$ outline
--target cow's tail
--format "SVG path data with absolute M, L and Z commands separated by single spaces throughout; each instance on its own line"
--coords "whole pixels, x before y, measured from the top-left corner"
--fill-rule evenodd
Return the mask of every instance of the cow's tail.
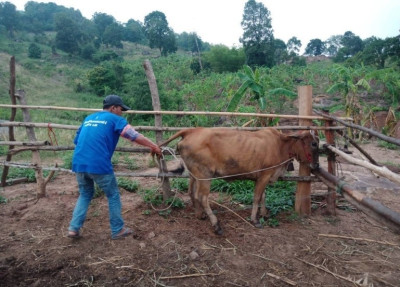
M 192 131 L 194 129 L 184 129 L 180 131 L 171 136 L 171 137 L 164 142 L 159 145 L 159 147 L 161 147 L 165 146 L 169 143 L 177 138 L 182 137 L 183 137 Z
M 191 131 L 194 129 L 185 129 L 176 133 L 169 138 L 164 142 L 159 145 L 159 147 L 163 150 L 168 150 L 172 156 L 173 155 L 175 154 L 168 148 L 161 148 L 165 146 L 166 146 L 171 142 L 176 139 L 180 137 L 183 137 L 192 132 Z M 168 172 L 179 174 L 181 174 L 184 172 L 185 168 L 184 164 L 182 160 L 180 160 L 180 162 L 179 166 L 171 170 L 168 170 Z

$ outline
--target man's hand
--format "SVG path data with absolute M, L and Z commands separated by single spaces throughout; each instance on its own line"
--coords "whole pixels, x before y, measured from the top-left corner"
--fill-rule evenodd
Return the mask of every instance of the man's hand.
M 156 155 L 161 156 L 162 154 L 162 152 L 160 148 L 158 147 L 160 146 L 154 146 L 150 149 L 152 150 L 152 154 L 158 154 Z

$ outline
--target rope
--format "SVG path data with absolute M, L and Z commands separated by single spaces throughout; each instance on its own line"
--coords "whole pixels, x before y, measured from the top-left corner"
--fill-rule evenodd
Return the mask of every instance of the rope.
M 293 157 L 289 158 L 289 159 L 282 162 L 276 165 L 260 169 L 248 172 L 235 174 L 231 175 L 221 176 L 220 177 L 204 178 L 202 179 L 198 178 L 192 174 L 188 168 L 188 173 L 194 178 L 197 180 L 202 181 L 206 181 L 216 179 L 222 179 L 232 177 L 240 176 L 254 173 L 271 169 L 278 167 L 285 164 L 286 163 L 291 161 L 295 158 Z M 162 148 L 162 151 L 166 150 L 167 151 L 176 159 L 178 159 L 176 156 L 175 152 L 170 148 L 168 147 L 164 147 L 166 148 Z
M 50 140 L 52 146 L 54 145 L 53 143 L 53 139 L 54 137 L 54 140 L 56 144 L 57 147 L 58 145 L 57 139 L 55 133 L 52 128 L 51 125 L 51 123 L 48 123 L 48 136 Z M 53 137 L 52 139 L 52 135 Z

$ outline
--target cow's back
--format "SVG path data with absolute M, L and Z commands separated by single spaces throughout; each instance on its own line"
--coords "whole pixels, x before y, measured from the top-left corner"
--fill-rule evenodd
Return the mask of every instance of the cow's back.
M 280 133 L 275 129 L 265 129 L 255 132 L 234 130 L 222 128 L 197 128 L 184 135 L 182 140 L 178 143 L 178 150 L 189 171 L 201 177 L 223 176 L 250 172 L 278 164 L 281 160 L 279 151 L 281 144 Z M 250 179 L 256 176 L 249 174 Z

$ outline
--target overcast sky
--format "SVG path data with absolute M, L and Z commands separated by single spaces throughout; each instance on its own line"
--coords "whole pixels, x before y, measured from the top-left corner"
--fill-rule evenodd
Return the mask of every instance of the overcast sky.
M 343 35 L 346 31 L 350 31 L 363 39 L 373 36 L 380 38 L 393 37 L 400 34 L 400 0 L 337 0 L 333 1 L 319 0 L 258 0 L 270 11 L 274 36 L 286 42 L 294 36 L 301 40 L 303 50 L 311 39 L 317 38 L 324 41 L 333 35 Z M 91 19 L 95 12 L 105 13 L 113 16 L 119 23 L 125 23 L 130 19 L 144 22 L 145 16 L 154 11 L 159 11 L 164 13 L 171 29 L 176 33 L 189 32 L 196 32 L 203 41 L 213 44 L 223 44 L 229 47 L 240 46 L 239 39 L 243 33 L 240 23 L 242 19 L 245 4 L 248 0 L 114 0 L 110 1 L 68 0 L 55 0 L 51 1 L 34 1 L 38 2 L 53 2 L 59 5 L 73 8 L 80 11 L 85 18 Z M 24 10 L 25 0 L 8 0 L 20 10 Z

